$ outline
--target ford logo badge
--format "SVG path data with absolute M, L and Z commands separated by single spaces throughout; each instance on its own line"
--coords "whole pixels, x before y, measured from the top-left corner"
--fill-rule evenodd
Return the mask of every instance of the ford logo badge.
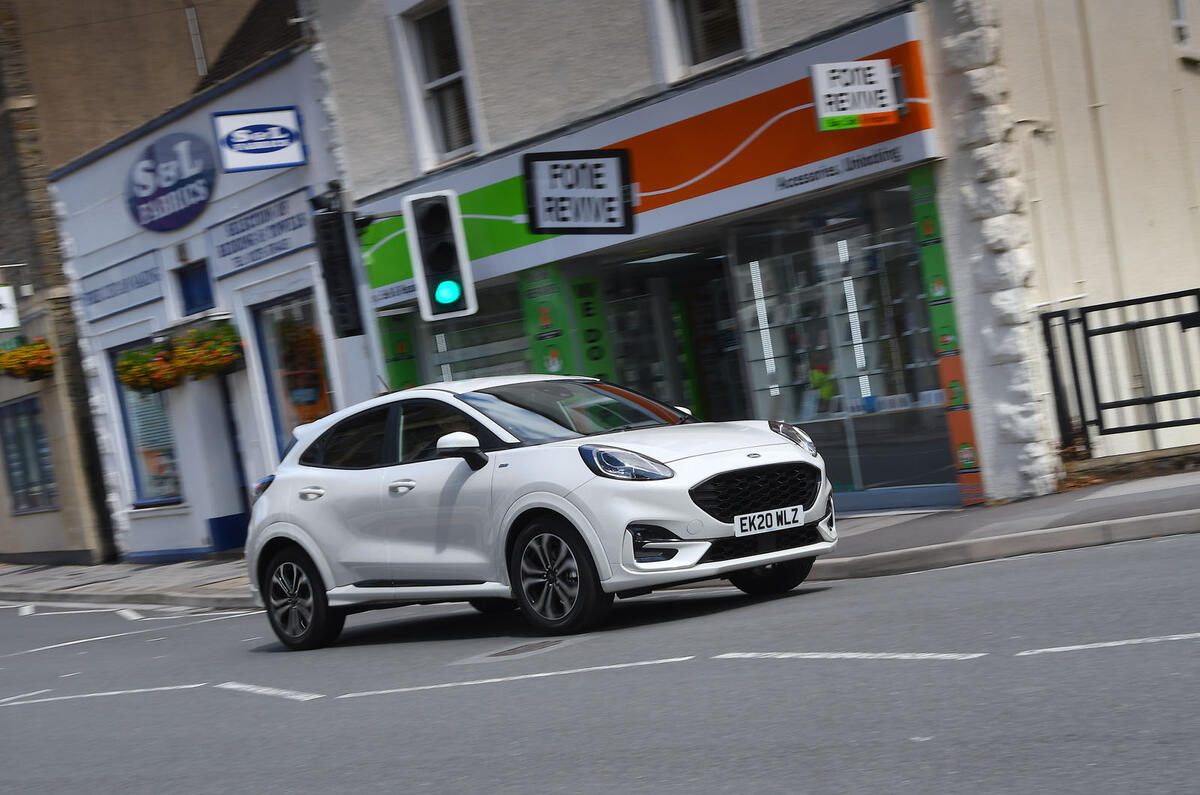
M 233 130 L 224 137 L 223 142 L 226 147 L 237 152 L 252 154 L 274 152 L 292 145 L 297 139 L 297 133 L 283 126 L 274 124 L 252 124 Z

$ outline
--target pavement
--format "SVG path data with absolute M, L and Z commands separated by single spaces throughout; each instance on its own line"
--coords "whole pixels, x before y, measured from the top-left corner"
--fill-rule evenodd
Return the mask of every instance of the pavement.
M 1025 555 L 1188 533 L 1200 533 L 1200 470 L 1115 482 L 1004 504 L 945 510 L 877 513 L 838 516 L 839 545 L 835 553 L 818 560 L 810 580 L 829 580 L 898 574 Z M 0 600 L 10 601 L 169 605 L 216 608 L 254 607 L 244 559 L 217 559 L 164 564 L 123 563 L 87 566 L 0 564 Z

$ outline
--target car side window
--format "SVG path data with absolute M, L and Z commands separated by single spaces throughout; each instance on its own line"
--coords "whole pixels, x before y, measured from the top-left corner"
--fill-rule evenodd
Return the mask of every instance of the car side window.
M 496 449 L 502 445 L 497 438 L 479 423 L 464 413 L 441 401 L 425 399 L 402 401 L 399 423 L 400 464 L 433 459 L 437 457 L 436 443 L 439 438 L 452 432 L 465 432 L 476 436 L 483 450 Z
M 300 463 L 325 467 L 358 469 L 384 466 L 395 462 L 395 456 L 389 454 L 386 444 L 390 407 L 384 406 L 365 411 L 341 421 L 305 452 Z M 319 463 L 307 459 L 314 450 L 318 451 Z

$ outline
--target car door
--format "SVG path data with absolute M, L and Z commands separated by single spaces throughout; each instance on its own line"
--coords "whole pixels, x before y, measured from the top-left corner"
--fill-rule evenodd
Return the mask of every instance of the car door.
M 496 464 L 494 455 L 476 471 L 461 457 L 440 455 L 436 448 L 437 439 L 456 430 L 476 435 L 485 451 L 503 446 L 492 434 L 458 408 L 445 401 L 430 399 L 400 400 L 396 420 L 400 463 L 384 469 L 384 514 L 388 523 L 392 578 L 404 583 L 450 585 L 499 580 L 504 564 L 492 559 L 493 539 L 497 524 L 492 516 L 491 486 Z
M 290 480 L 295 489 L 295 512 L 302 525 L 317 542 L 339 581 L 329 587 L 389 578 L 389 536 L 383 512 L 384 474 L 387 466 L 396 463 L 396 444 L 387 442 L 394 429 L 391 424 L 392 409 L 389 405 L 362 411 L 340 422 L 316 440 L 301 456 L 296 473 Z

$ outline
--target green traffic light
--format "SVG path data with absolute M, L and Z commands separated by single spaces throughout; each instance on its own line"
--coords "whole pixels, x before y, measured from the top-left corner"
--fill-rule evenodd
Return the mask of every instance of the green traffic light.
M 451 304 L 457 301 L 462 295 L 462 286 L 456 281 L 450 280 L 446 280 L 439 283 L 436 287 L 434 293 L 434 298 L 437 303 L 445 305 Z

